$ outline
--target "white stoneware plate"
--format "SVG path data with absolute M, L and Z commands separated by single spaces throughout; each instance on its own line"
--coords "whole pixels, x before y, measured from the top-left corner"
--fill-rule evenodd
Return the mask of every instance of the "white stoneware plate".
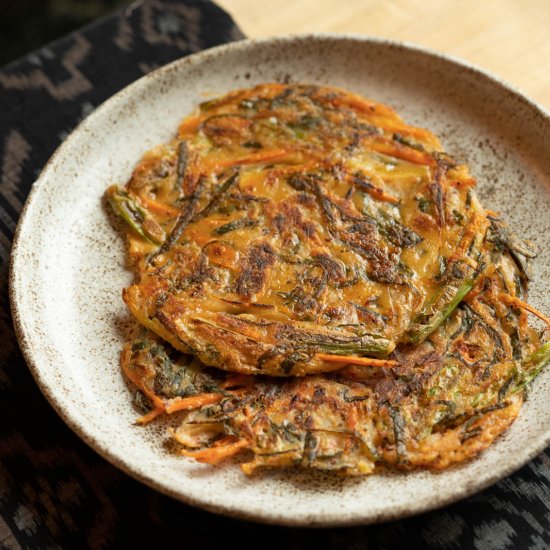
M 411 124 L 427 127 L 439 135 L 449 153 L 466 159 L 479 182 L 479 193 L 486 207 L 503 212 L 520 234 L 535 241 L 540 248 L 530 302 L 548 312 L 547 291 L 550 269 L 550 116 L 520 93 L 482 71 L 454 59 L 412 46 L 355 36 L 311 35 L 234 43 L 187 57 L 149 74 L 114 96 L 86 119 L 59 148 L 34 185 L 18 227 L 12 256 L 11 287 L 12 310 L 20 344 L 35 378 L 48 400 L 72 429 L 105 458 L 139 480 L 171 496 L 212 511 L 271 523 L 314 526 L 362 524 L 397 518 L 438 507 L 478 491 L 515 470 L 539 453 L 550 441 L 550 368 L 538 378 L 520 415 L 510 431 L 474 462 L 439 474 L 423 472 L 348 479 L 324 475 L 290 472 L 267 473 L 247 479 L 236 465 L 210 467 L 170 453 L 165 444 L 165 427 L 161 421 L 144 428 L 133 425 L 137 414 L 117 363 L 127 316 L 120 289 L 132 280 L 123 263 L 123 241 L 113 228 L 102 204 L 102 192 L 113 182 L 125 183 L 137 161 L 148 148 L 168 140 L 175 132 L 179 121 L 198 103 L 213 95 L 267 81 L 305 82 L 340 86 L 391 105 Z

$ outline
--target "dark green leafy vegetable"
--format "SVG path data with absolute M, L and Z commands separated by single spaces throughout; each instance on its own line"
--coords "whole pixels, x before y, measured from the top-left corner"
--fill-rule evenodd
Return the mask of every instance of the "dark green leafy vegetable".
M 204 190 L 205 184 L 204 180 L 202 177 L 198 183 L 196 189 L 190 197 L 186 207 L 179 216 L 173 229 L 169 236 L 158 250 L 153 253 L 149 259 L 150 264 L 158 255 L 166 253 L 178 240 L 181 235 L 194 216 L 200 199 Z
M 515 392 L 526 388 L 541 372 L 550 361 L 550 342 L 546 342 L 527 358 L 519 364 L 518 371 L 516 377 L 516 383 L 513 391 Z
M 398 133 L 394 133 L 392 137 L 394 141 L 411 148 L 415 149 L 419 151 L 425 151 L 425 147 L 420 143 L 413 142 L 410 138 L 407 138 Z
M 380 355 L 387 355 L 393 350 L 394 346 L 389 340 L 368 335 L 360 336 L 356 341 L 337 341 L 336 339 L 323 341 L 313 341 L 310 343 L 303 341 L 302 343 L 313 348 L 318 351 L 325 351 L 335 355 L 356 355 L 360 356 L 373 354 Z
M 175 188 L 177 192 L 182 192 L 186 169 L 187 165 L 188 153 L 188 147 L 186 141 L 181 141 L 178 145 L 177 168 L 176 174 L 177 172 L 176 184 Z
M 508 250 L 522 273 L 527 280 L 531 279 L 532 275 L 531 260 L 537 256 L 537 251 L 532 243 L 522 240 L 510 230 L 507 224 L 499 219 L 489 217 L 491 224 L 488 234 L 488 239 L 497 249 L 504 250 Z
M 417 198 L 418 202 L 418 207 L 422 212 L 427 213 L 429 210 L 430 205 L 430 201 L 423 197 Z
M 258 225 L 258 220 L 245 218 L 241 218 L 228 223 L 221 226 L 213 230 L 214 233 L 218 235 L 223 235 L 230 232 L 240 229 L 244 228 L 251 227 Z
M 239 171 L 237 170 L 232 174 L 223 182 L 219 188 L 214 194 L 212 198 L 205 208 L 198 213 L 196 218 L 200 218 L 208 216 L 215 208 L 223 197 L 234 184 L 238 182 Z
M 137 198 L 132 197 L 123 189 L 116 185 L 109 188 L 106 194 L 109 203 L 117 215 L 121 217 L 136 233 L 152 244 L 161 244 L 165 238 L 165 233 L 161 226 L 156 222 L 146 209 L 142 207 Z
M 465 278 L 457 280 L 453 279 L 442 286 L 425 307 L 423 311 L 413 325 L 407 336 L 407 341 L 414 343 L 419 342 L 423 340 L 447 319 L 460 303 L 464 297 L 473 287 L 479 274 L 477 270 L 472 273 L 471 266 L 464 266 L 464 269 L 468 269 L 471 274 Z

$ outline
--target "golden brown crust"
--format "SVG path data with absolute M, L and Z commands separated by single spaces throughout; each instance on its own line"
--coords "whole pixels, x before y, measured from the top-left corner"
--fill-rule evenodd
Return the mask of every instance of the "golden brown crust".
M 466 169 L 443 152 L 436 138 L 427 131 L 407 126 L 390 108 L 338 89 L 300 85 L 264 84 L 204 104 L 181 124 L 178 139 L 146 153 L 127 186 L 127 193 L 167 235 L 155 248 L 135 230 L 130 236 L 138 280 L 125 294 L 125 300 L 137 319 L 182 351 L 191 350 L 206 364 L 246 374 L 297 375 L 334 370 L 334 364 L 319 359 L 318 353 L 352 354 L 379 357 L 388 356 L 399 342 L 424 338 L 438 323 L 432 301 L 444 310 L 463 284 L 469 284 L 479 272 L 479 242 L 472 249 L 469 235 L 482 237 L 489 222 L 471 191 L 474 182 Z M 439 298 L 447 258 L 447 271 L 458 274 Z M 149 238 L 152 233 L 147 225 L 142 232 Z
M 282 379 L 252 376 L 235 376 L 223 371 L 208 370 L 198 362 L 176 355 L 151 332 L 141 331 L 129 348 L 136 351 L 124 353 L 125 368 L 145 391 L 156 387 L 156 398 L 164 401 L 167 412 L 172 412 L 173 402 L 183 395 L 187 397 L 186 408 L 191 409 L 173 436 L 182 446 L 182 454 L 204 462 L 214 463 L 234 455 L 242 455 L 242 470 L 252 474 L 257 468 L 298 466 L 308 468 L 339 471 L 351 475 L 369 474 L 381 466 L 406 470 L 421 468 L 439 470 L 475 457 L 509 427 L 519 412 L 523 399 L 521 370 L 534 368 L 531 359 L 540 343 L 537 332 L 521 323 L 521 314 L 502 306 L 502 290 L 521 274 L 509 255 L 492 250 L 494 264 L 484 275 L 484 280 L 437 330 L 421 344 L 399 346 L 394 354 L 396 365 L 392 367 L 347 365 L 336 372 Z

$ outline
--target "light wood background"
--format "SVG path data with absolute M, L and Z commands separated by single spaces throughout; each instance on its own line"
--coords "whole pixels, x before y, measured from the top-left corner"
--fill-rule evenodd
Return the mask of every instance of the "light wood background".
M 520 89 L 550 112 L 550 0 L 277 0 L 217 0 L 218 4 L 228 11 L 248 37 L 258 37 L 305 32 L 350 32 L 408 41 L 458 56 L 486 69 Z

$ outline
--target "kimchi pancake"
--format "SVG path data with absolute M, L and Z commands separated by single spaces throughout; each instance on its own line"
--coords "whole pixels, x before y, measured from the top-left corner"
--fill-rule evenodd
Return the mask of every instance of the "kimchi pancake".
M 485 268 L 476 285 L 447 319 L 420 344 L 398 344 L 392 356 L 396 363 L 394 368 L 348 365 L 337 372 L 289 378 L 238 375 L 206 367 L 191 357 L 181 353 L 141 326 L 121 356 L 124 371 L 140 390 L 140 403 L 148 408 L 142 422 L 165 412 L 172 414 L 186 409 L 181 425 L 172 432 L 183 454 L 202 462 L 215 463 L 235 455 L 241 456 L 243 472 L 250 473 L 261 467 L 279 468 L 288 466 L 339 471 L 348 474 L 367 474 L 382 466 L 407 470 L 416 468 L 439 469 L 470 459 L 489 446 L 516 418 L 524 398 L 524 390 L 550 359 L 550 342 L 542 343 L 538 332 L 527 324 L 525 295 L 528 280 L 516 250 L 531 253 L 518 239 L 511 239 L 501 221 L 492 220 L 486 243 Z
M 473 191 L 475 183 L 466 167 L 444 153 L 438 139 L 428 131 L 407 125 L 390 108 L 339 89 L 302 85 L 265 84 L 206 102 L 181 123 L 177 139 L 146 153 L 125 189 L 113 186 L 106 195 L 115 209 L 128 223 L 129 250 L 136 270 L 136 282 L 124 291 L 124 298 L 136 319 L 182 352 L 195 354 L 204 364 L 240 373 L 279 376 L 299 376 L 342 368 L 337 355 L 386 359 L 400 342 L 421 342 L 445 320 L 479 277 L 484 236 L 489 222 Z

